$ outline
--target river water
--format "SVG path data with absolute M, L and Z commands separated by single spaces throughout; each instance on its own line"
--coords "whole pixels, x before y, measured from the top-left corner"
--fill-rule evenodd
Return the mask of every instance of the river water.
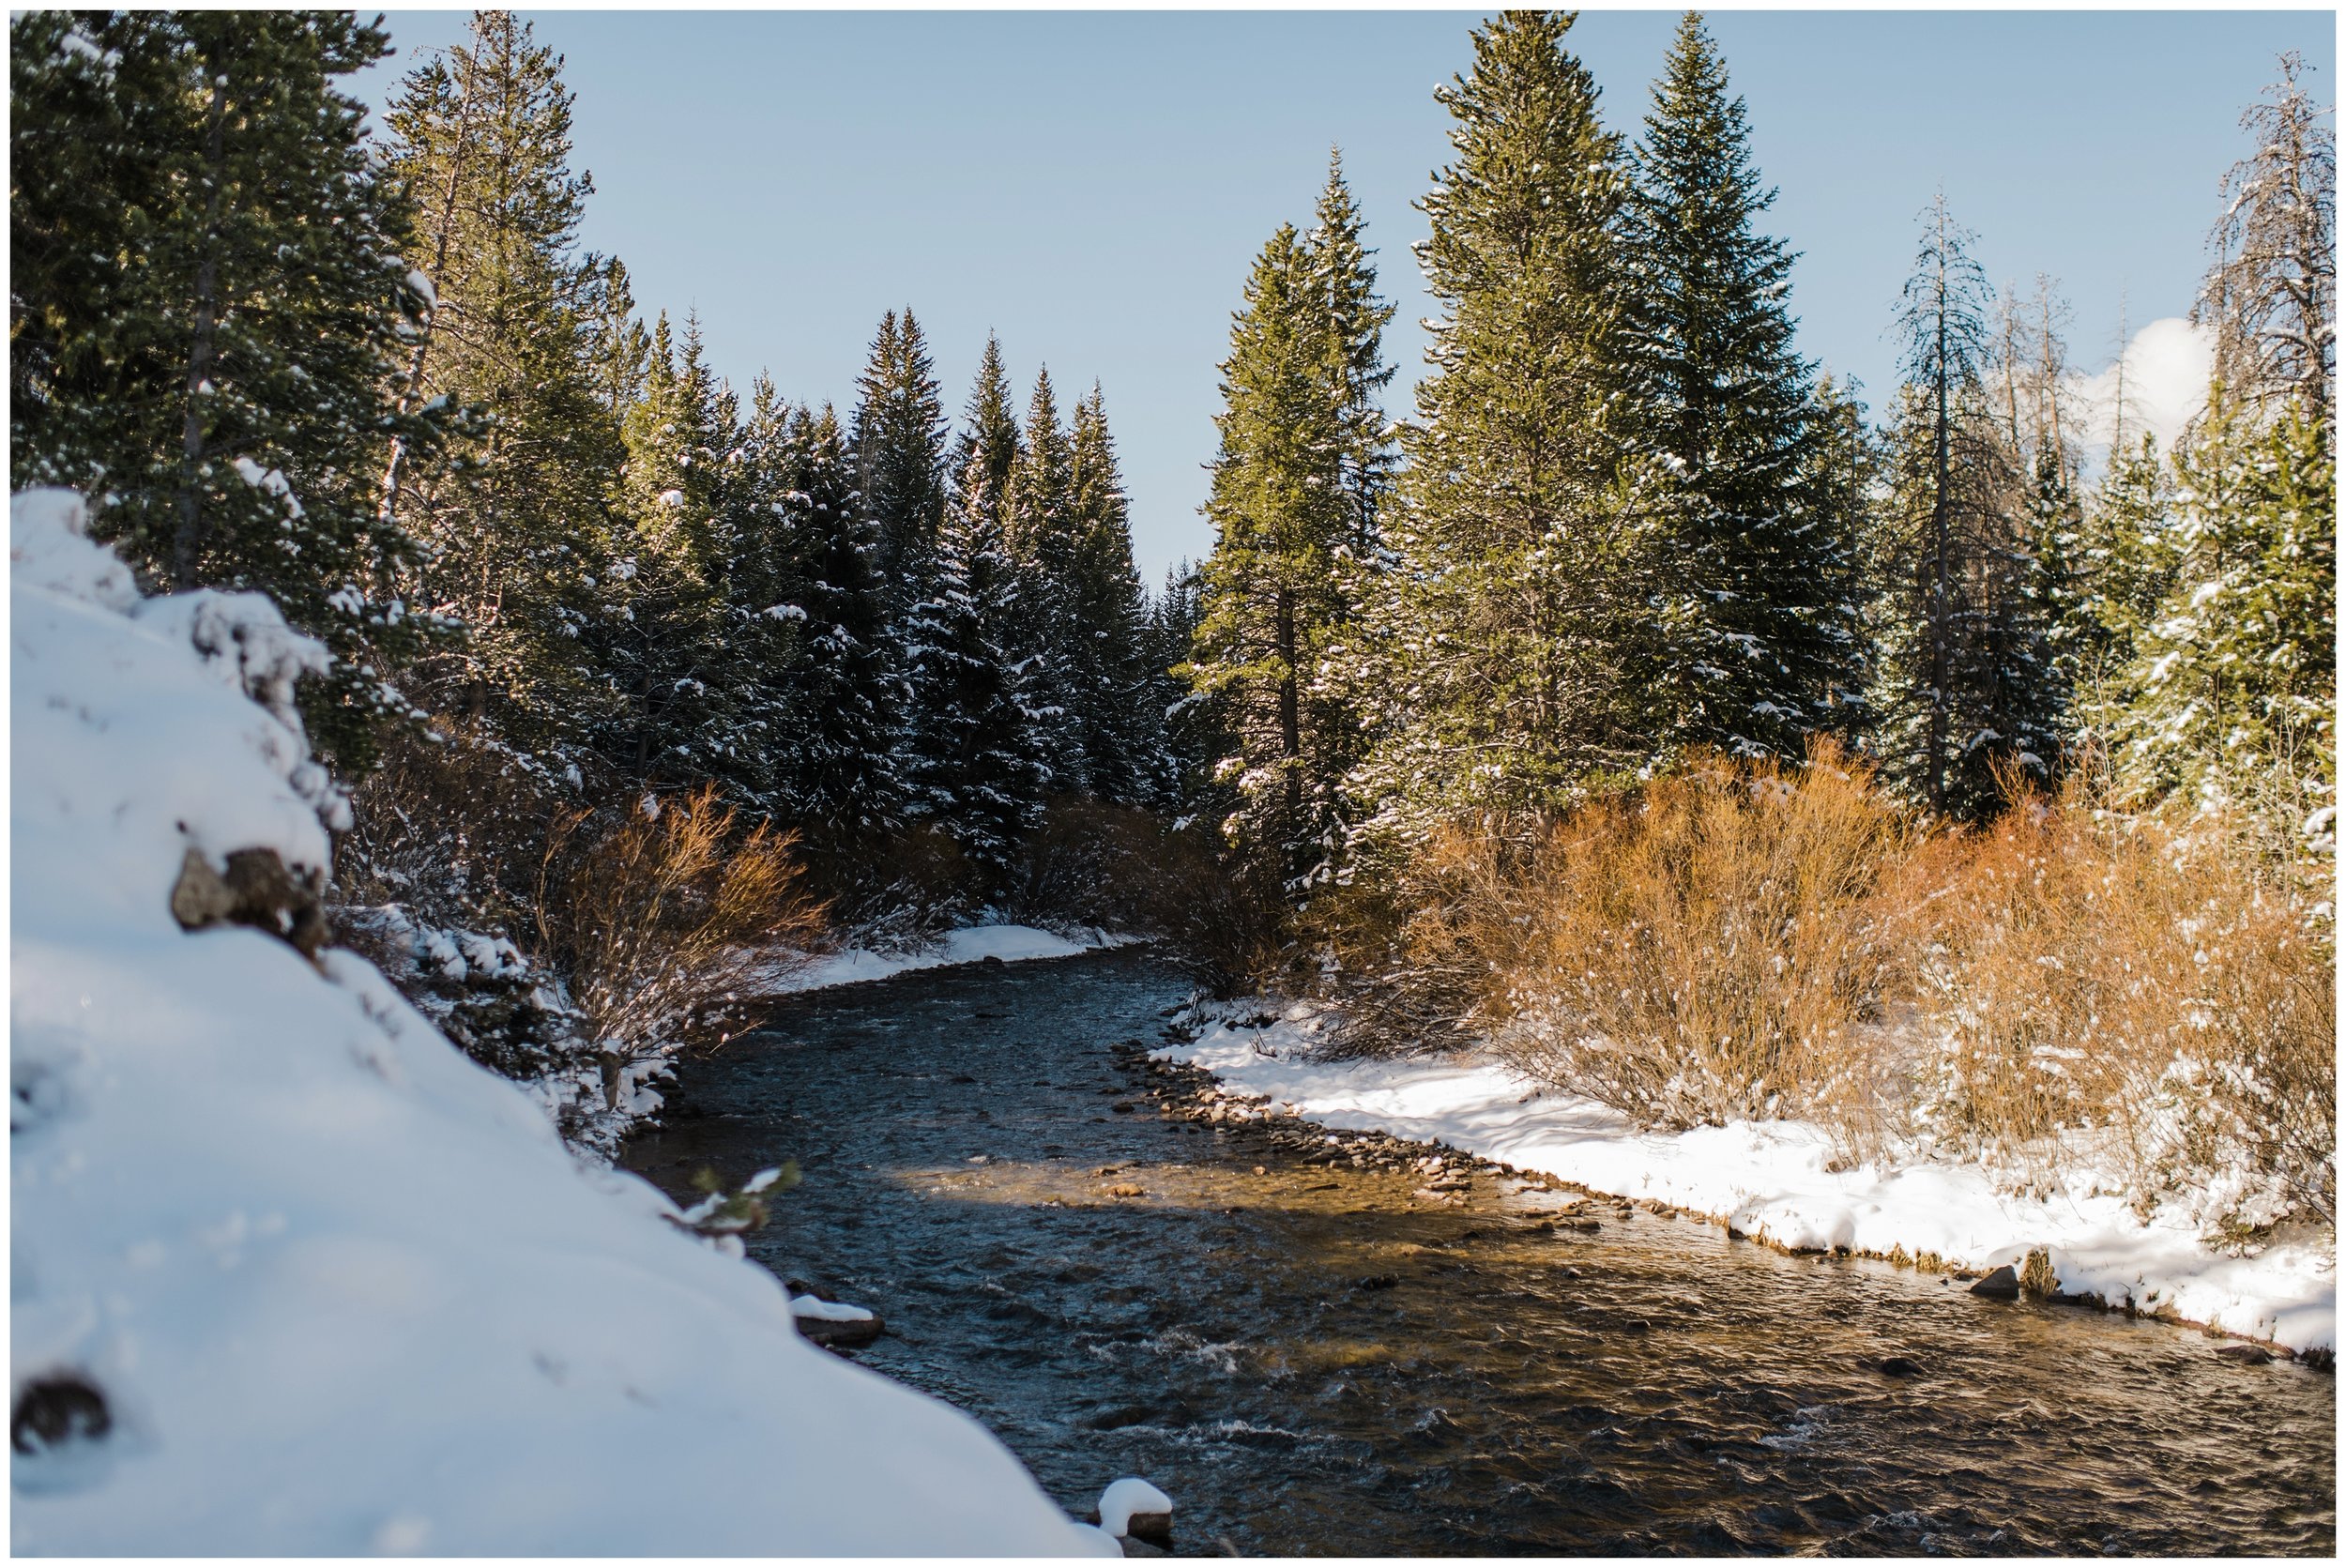
M 777 1273 L 880 1312 L 891 1332 L 857 1359 L 971 1412 L 1019 1454 L 1046 1490 L 1079 1515 L 1115 1475 L 1146 1475 L 1176 1499 L 1176 1551 L 1286 1555 L 1683 1553 L 2329 1553 L 2335 1545 L 2335 1377 L 2291 1363 L 2239 1366 L 2198 1332 L 2055 1305 L 1989 1302 L 1940 1277 L 1864 1260 L 1791 1258 L 1700 1224 L 1592 1204 L 1595 1229 L 1555 1225 L 1557 1198 L 1479 1175 L 1452 1205 L 1410 1200 L 1424 1177 L 1363 1167 L 1295 1123 L 1216 1126 L 1164 1114 L 1183 1088 L 1142 1061 L 1186 987 L 1145 951 L 934 970 L 796 997 L 760 1032 L 684 1067 L 667 1124 L 632 1143 L 624 1163 L 681 1197 L 704 1166 L 733 1181 L 788 1158 L 804 1173 L 748 1249 Z

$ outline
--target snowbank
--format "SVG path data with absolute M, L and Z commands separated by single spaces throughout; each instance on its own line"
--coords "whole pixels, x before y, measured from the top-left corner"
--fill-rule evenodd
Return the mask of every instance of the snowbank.
M 854 948 L 804 962 L 790 960 L 792 967 L 777 976 L 771 988 L 777 993 L 793 993 L 872 981 L 916 969 L 975 963 L 991 958 L 1008 962 L 1072 956 L 1086 951 L 1128 945 L 1139 938 L 1094 930 L 1076 939 L 1022 924 L 971 926 L 949 932 L 934 946 L 904 951 L 883 952 Z
M 315 967 L 282 939 L 245 926 L 183 932 L 169 905 L 186 854 L 271 847 L 288 865 L 324 867 L 335 796 L 281 697 L 316 650 L 257 596 L 194 594 L 143 601 L 117 559 L 80 537 L 77 500 L 38 492 L 12 506 L 12 1408 L 47 1411 L 54 1445 L 12 1455 L 14 1551 L 76 1554 L 1087 1554 L 1102 1547 L 1050 1502 L 1007 1451 L 968 1418 L 806 1344 L 779 1282 L 662 1222 L 673 1207 L 639 1179 L 581 1168 L 519 1089 L 466 1060 L 363 961 L 332 950 Z
M 1978 1166 L 1945 1163 L 1833 1171 L 1826 1134 L 1798 1122 L 1741 1123 L 1672 1134 L 1641 1134 L 1618 1114 L 1590 1102 L 1542 1090 L 1497 1062 L 1470 1058 L 1312 1062 L 1317 1020 L 1300 1005 L 1265 1028 L 1213 1024 L 1193 1043 L 1162 1049 L 1157 1056 L 1209 1070 L 1229 1089 L 1290 1105 L 1295 1114 L 1329 1126 L 1440 1144 L 1604 1193 L 1657 1201 L 1720 1219 L 1734 1230 L 1790 1248 L 1938 1256 L 1953 1267 L 1982 1271 L 2048 1249 L 2060 1288 L 2297 1348 L 2335 1346 L 2336 1257 L 2327 1240 L 2281 1241 L 2246 1258 L 2214 1253 L 2180 1217 L 2155 1212 L 2145 1224 L 2118 1196 L 2080 1190 L 2042 1200 L 2000 1193 Z

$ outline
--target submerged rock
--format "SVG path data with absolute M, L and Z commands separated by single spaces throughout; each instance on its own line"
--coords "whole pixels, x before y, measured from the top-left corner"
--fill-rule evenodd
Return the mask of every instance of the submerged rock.
M 2276 1360 L 2272 1353 L 2262 1346 L 2243 1343 L 2224 1346 L 2214 1352 L 2217 1358 L 2247 1365 L 2265 1365 Z
M 1882 1359 L 1878 1364 L 1878 1369 L 1883 1376 L 1897 1378 L 1910 1378 L 1921 1376 L 1924 1370 L 1920 1364 L 1907 1357 L 1893 1355 Z

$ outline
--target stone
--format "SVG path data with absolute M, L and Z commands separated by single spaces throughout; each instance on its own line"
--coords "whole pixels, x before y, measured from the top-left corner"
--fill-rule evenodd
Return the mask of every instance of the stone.
M 1130 1183 L 1117 1183 L 1107 1188 L 1108 1195 L 1120 1198 L 1138 1197 L 1145 1195 L 1142 1188 L 1137 1185 Z
M 2244 1343 L 2225 1346 L 2214 1352 L 2217 1358 L 2246 1365 L 2262 1365 L 2271 1363 L 2275 1359 L 2271 1352 L 2261 1346 Z
M 251 848 L 230 852 L 223 870 L 216 870 L 199 849 L 190 845 L 170 896 L 171 912 L 183 929 L 200 930 L 224 923 L 241 924 L 275 935 L 312 960 L 329 938 L 323 905 L 324 877 L 311 868 L 287 869 L 275 849 Z
M 1006 967 L 1005 961 L 998 955 L 988 954 L 981 958 L 980 964 L 986 967 Z
M 1897 1378 L 1910 1378 L 1921 1376 L 1924 1370 L 1919 1363 L 1904 1356 L 1893 1355 L 1882 1359 L 1879 1363 L 1879 1370 L 1883 1376 Z
M 19 1394 L 11 1413 L 11 1447 L 16 1454 L 33 1455 L 79 1441 L 96 1441 L 104 1439 L 112 1429 L 112 1418 L 103 1395 L 86 1380 L 69 1373 L 36 1379 Z
M 1152 1545 L 1135 1535 L 1119 1538 L 1119 1544 L 1125 1558 L 1147 1558 L 1165 1557 L 1170 1555 L 1166 1548 Z
M 2007 1265 L 2000 1267 L 1972 1285 L 1970 1293 L 1976 1296 L 2006 1301 L 2017 1300 L 2020 1293 L 2020 1282 L 2014 1269 Z
M 1375 1291 L 1395 1288 L 1400 1282 L 1397 1275 L 1388 1273 L 1362 1277 L 1354 1282 L 1354 1289 L 1365 1291 Z
M 813 1343 L 835 1349 L 860 1348 L 875 1342 L 886 1332 L 884 1320 L 875 1315 L 865 1319 L 837 1322 L 802 1317 L 797 1319 L 800 1333 Z

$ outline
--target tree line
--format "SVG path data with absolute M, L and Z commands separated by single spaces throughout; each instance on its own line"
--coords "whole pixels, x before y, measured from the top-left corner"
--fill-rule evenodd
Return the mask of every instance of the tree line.
M 998 893 L 1016 846 L 1055 798 L 1165 806 L 1180 785 L 1163 723 L 1176 643 L 1135 571 L 1116 448 L 1099 387 L 1066 404 L 1044 371 L 1020 411 L 997 343 L 989 341 L 959 430 L 946 419 L 925 334 L 909 307 L 882 319 L 850 411 L 788 399 L 763 376 L 742 396 L 710 372 L 699 324 L 640 312 L 624 264 L 579 243 L 591 180 L 573 167 L 563 63 L 510 12 L 481 11 L 465 42 L 422 62 L 401 81 L 377 142 L 342 82 L 390 52 L 384 28 L 335 13 L 24 13 L 11 23 L 12 482 L 69 484 L 94 496 L 94 528 L 154 582 L 265 591 L 337 654 L 333 679 L 307 694 L 313 729 L 343 769 L 362 773 L 383 750 L 451 743 L 496 753 L 546 787 L 597 796 L 718 781 L 739 805 L 796 830 L 819 860 L 851 869 L 893 837 L 930 829 L 949 839 L 979 903 Z
M 1202 790 L 1242 862 L 1294 901 L 1411 854 L 1450 827 L 1523 838 L 1590 799 L 1702 752 L 1797 762 L 1819 737 L 1862 752 L 1896 787 L 1941 817 L 1976 820 L 2080 765 L 2108 770 L 2123 799 L 2262 800 L 2284 817 L 2283 836 L 2323 839 L 2334 788 L 2334 140 L 2294 59 L 2245 123 L 2258 150 L 2227 176 L 2214 264 L 2193 313 L 2218 344 L 2207 410 L 2171 453 L 2129 418 L 2122 384 L 2110 461 L 2090 489 L 2081 479 L 2083 419 L 2054 286 L 1991 290 L 1943 196 L 1929 203 L 1898 319 L 1903 376 L 1878 428 L 1849 385 L 1799 356 L 1787 296 L 1793 253 L 1761 226 L 1774 196 L 1752 161 L 1746 109 L 1700 16 L 1683 18 L 1635 140 L 1605 128 L 1590 72 L 1568 50 L 1569 13 L 1511 12 L 1474 29 L 1472 67 L 1440 90 L 1455 155 L 1420 204 L 1433 231 L 1416 254 L 1439 307 L 1413 419 L 1386 424 L 1375 269 L 1338 166 L 1307 232 L 1283 226 L 1261 251 L 1233 322 L 1209 515 L 1216 529 L 1187 677 L 1205 703 Z

